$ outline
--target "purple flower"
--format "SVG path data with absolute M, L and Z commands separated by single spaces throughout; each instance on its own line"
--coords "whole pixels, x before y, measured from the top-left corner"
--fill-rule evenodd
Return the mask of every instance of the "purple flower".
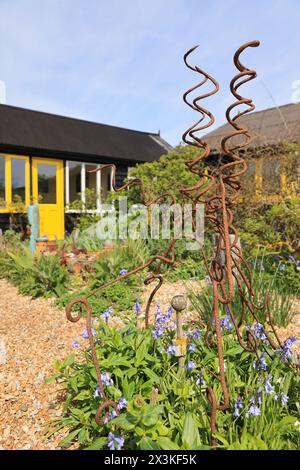
M 283 361 L 286 362 L 290 359 L 292 355 L 291 348 L 294 342 L 298 341 L 297 340 L 294 336 L 290 336 L 285 342 L 283 346 L 283 348 L 278 348 L 278 351 Z
M 243 407 L 243 403 L 241 398 L 239 397 L 238 397 L 234 405 L 234 415 L 235 417 L 239 417 L 240 415 L 240 411 Z
M 120 437 L 115 436 L 111 431 L 108 436 L 108 440 L 109 440 L 108 444 L 108 448 L 112 451 L 113 450 L 121 450 L 125 442 L 125 440 L 123 436 L 118 436 Z
M 194 353 L 196 348 L 196 345 L 192 343 L 191 342 L 188 346 L 188 352 L 190 353 Z
M 285 264 L 281 264 L 279 267 L 280 272 L 281 271 L 285 271 L 286 267 L 286 265 Z
M 231 318 L 229 314 L 228 313 L 225 317 L 220 320 L 220 326 L 222 330 L 226 329 L 228 333 L 229 332 L 233 329 L 233 324 L 231 320 Z
M 123 397 L 118 399 L 117 409 L 120 411 L 122 409 L 127 407 L 128 405 L 128 404 L 127 400 Z
M 120 270 L 119 275 L 120 276 L 125 276 L 123 275 L 127 274 L 128 270 L 124 268 Z
M 166 354 L 169 355 L 175 355 L 176 353 L 176 346 L 172 344 L 171 344 L 167 347 L 166 352 Z
M 153 338 L 156 339 L 161 338 L 159 337 L 163 336 L 163 331 L 158 329 L 154 329 L 153 332 Z
M 95 390 L 95 391 L 93 395 L 94 398 L 102 398 L 101 392 L 98 383 Z
M 162 336 L 167 329 L 170 328 L 170 322 L 172 318 L 172 315 L 173 309 L 170 307 L 166 313 L 167 314 L 163 314 L 160 309 L 160 305 L 158 303 L 157 305 L 157 309 L 155 315 L 155 321 L 153 333 L 153 338 L 156 339 Z
M 138 297 L 136 297 L 135 302 L 133 308 L 135 315 L 136 316 L 140 313 L 142 309 L 141 308 L 140 304 L 139 303 Z
M 78 341 L 77 340 L 73 340 L 71 344 L 72 348 L 77 349 L 81 346 L 80 345 Z
M 274 387 L 271 383 L 270 380 L 272 380 L 272 376 L 271 375 L 267 375 L 265 382 L 265 392 L 270 395 L 272 395 L 274 392 Z
M 196 368 L 196 365 L 194 361 L 188 361 L 187 368 L 188 370 L 192 370 Z
M 102 313 L 101 316 L 102 317 L 106 320 L 108 320 L 112 314 L 113 312 L 113 311 L 112 307 L 110 307 Z
M 267 338 L 264 332 L 264 325 L 258 322 L 254 324 L 253 329 L 254 336 L 258 339 L 263 340 L 261 341 L 266 341 L 267 339 Z
M 259 416 L 261 414 L 260 409 L 260 408 L 253 404 L 252 404 L 249 409 L 249 414 L 252 416 Z
M 203 378 L 203 371 L 200 371 L 199 376 L 196 380 L 196 385 L 206 386 L 206 383 L 204 379 Z
M 265 360 L 265 357 L 266 353 L 261 353 L 259 359 L 255 359 L 253 362 L 253 367 L 257 369 L 259 371 L 265 371 L 267 368 L 267 364 Z
M 289 397 L 285 394 L 282 392 L 281 395 L 281 402 L 282 406 L 285 406 L 287 404 Z
M 89 339 L 87 328 L 84 328 L 82 332 L 81 331 L 80 336 L 84 338 L 85 339 Z M 96 333 L 93 327 L 91 327 L 93 337 L 94 335 L 95 337 Z
M 107 372 L 101 374 L 101 379 L 103 383 L 107 386 L 109 386 L 113 385 L 113 380 L 112 380 Z
M 202 333 L 201 330 L 197 330 L 193 333 L 193 337 L 195 341 L 196 340 L 197 341 L 200 337 Z

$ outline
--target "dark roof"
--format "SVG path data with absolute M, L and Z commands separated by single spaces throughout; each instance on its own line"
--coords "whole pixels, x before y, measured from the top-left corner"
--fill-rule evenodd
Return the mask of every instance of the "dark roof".
M 254 112 L 242 117 L 237 121 L 250 130 L 250 134 L 253 139 L 248 147 L 259 147 L 269 145 L 277 144 L 284 141 L 293 142 L 300 140 L 300 103 L 295 104 L 289 104 Z M 228 124 L 226 124 L 205 135 L 203 139 L 210 145 L 213 150 L 220 150 L 220 145 L 222 138 L 232 132 L 233 128 Z M 241 141 L 239 137 L 235 137 L 229 142 L 236 143 Z
M 105 161 L 144 162 L 155 160 L 172 148 L 172 147 L 157 134 L 137 131 L 67 117 L 0 104 L 0 151 L 9 151 L 34 155 L 59 157 L 64 158 L 85 159 L 89 161 Z

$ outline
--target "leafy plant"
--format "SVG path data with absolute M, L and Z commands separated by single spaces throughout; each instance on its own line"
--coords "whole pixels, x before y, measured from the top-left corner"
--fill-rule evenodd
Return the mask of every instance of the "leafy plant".
M 60 265 L 60 258 L 50 253 L 48 256 L 37 255 L 33 255 L 26 246 L 22 246 L 14 252 L 6 251 L 5 256 L 0 258 L 0 275 L 9 279 L 12 283 L 18 287 L 18 291 L 22 294 L 29 294 L 33 297 L 41 297 L 39 296 L 49 297 L 54 295 L 58 297 L 66 291 L 69 283 L 69 275 L 66 269 Z
M 170 311 L 163 315 L 159 310 L 156 317 L 163 321 L 157 321 L 153 329 L 142 330 L 137 328 L 133 319 L 122 328 L 110 328 L 100 319 L 95 319 L 93 324 L 96 350 L 101 365 L 102 377 L 108 399 L 115 400 L 118 406 L 119 416 L 110 408 L 110 417 L 101 428 L 95 423 L 95 413 L 102 402 L 89 347 L 82 350 L 78 358 L 73 354 L 62 363 L 56 360 L 56 373 L 50 380 L 58 380 L 65 388 L 66 392 L 63 416 L 54 422 L 50 434 L 62 428 L 69 428 L 69 433 L 59 444 L 64 447 L 74 443 L 78 448 L 97 449 L 109 448 L 144 449 L 210 449 L 209 405 L 205 392 L 208 385 L 214 389 L 217 399 L 221 399 L 222 392 L 217 376 L 218 361 L 215 352 L 205 345 L 200 331 L 186 327 L 189 340 L 184 373 L 178 371 L 178 362 L 172 344 L 174 332 L 170 327 L 172 320 Z M 299 449 L 299 397 L 300 381 L 296 373 L 283 362 L 281 355 L 272 351 L 266 341 L 258 343 L 264 352 L 259 354 L 259 362 L 250 354 L 237 345 L 231 332 L 223 328 L 224 355 L 226 370 L 226 380 L 229 385 L 230 407 L 227 411 L 217 414 L 217 440 L 219 448 L 232 449 Z

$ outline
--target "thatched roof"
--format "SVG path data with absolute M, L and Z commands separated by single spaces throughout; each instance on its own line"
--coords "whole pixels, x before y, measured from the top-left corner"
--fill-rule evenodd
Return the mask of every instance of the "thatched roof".
M 300 141 L 300 103 L 295 104 L 289 104 L 260 111 L 253 112 L 241 117 L 238 122 L 249 129 L 250 135 L 254 138 L 249 145 L 249 147 L 262 147 L 270 145 L 278 144 L 282 142 L 293 142 Z M 210 144 L 212 150 L 220 150 L 220 145 L 222 138 L 232 132 L 233 128 L 228 124 L 226 124 L 205 135 L 203 139 Z M 234 143 L 240 142 L 240 137 L 236 137 L 230 141 Z

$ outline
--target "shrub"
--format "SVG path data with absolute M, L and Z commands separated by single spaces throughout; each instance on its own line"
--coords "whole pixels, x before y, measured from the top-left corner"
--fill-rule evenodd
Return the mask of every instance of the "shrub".
M 7 278 L 16 286 L 21 294 L 28 294 L 34 297 L 38 297 L 42 296 L 47 297 L 56 296 L 58 297 L 65 293 L 69 283 L 69 275 L 66 269 L 60 265 L 60 258 L 50 253 L 49 256 L 33 255 L 26 246 L 21 246 L 16 252 L 7 251 L 4 256 L 0 258 L 0 275 Z

